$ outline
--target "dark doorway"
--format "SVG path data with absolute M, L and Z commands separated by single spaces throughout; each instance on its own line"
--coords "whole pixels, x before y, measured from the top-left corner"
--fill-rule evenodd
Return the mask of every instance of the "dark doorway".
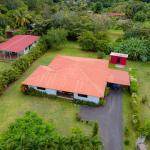
M 117 64 L 120 64 L 120 58 L 118 56 L 117 60 Z
M 107 86 L 111 88 L 113 90 L 117 90 L 121 89 L 122 86 L 118 84 L 110 83 L 108 83 Z
M 74 94 L 71 92 L 61 91 L 57 91 L 57 95 L 62 97 L 73 98 Z

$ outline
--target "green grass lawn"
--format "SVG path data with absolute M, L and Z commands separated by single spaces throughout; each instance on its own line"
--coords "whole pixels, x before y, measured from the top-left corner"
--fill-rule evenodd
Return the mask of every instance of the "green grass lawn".
M 123 35 L 123 31 L 121 30 L 116 30 L 110 29 L 112 30 L 108 30 L 107 35 L 108 33 L 108 36 L 112 42 L 114 42 Z
M 81 51 L 78 46 L 78 45 L 73 43 L 69 43 L 61 50 L 51 50 L 44 55 L 35 62 L 23 75 L 19 80 L 11 85 L 4 93 L 0 98 L 0 132 L 1 132 L 7 129 L 8 125 L 12 122 L 17 118 L 21 116 L 27 111 L 32 111 L 36 112 L 46 120 L 53 123 L 60 132 L 61 133 L 65 135 L 70 133 L 72 127 L 80 127 L 86 134 L 90 134 L 92 130 L 92 127 L 83 123 L 80 123 L 75 120 L 75 113 L 79 111 L 79 105 L 74 104 L 70 102 L 67 100 L 65 101 L 61 99 L 51 99 L 35 97 L 27 96 L 23 95 L 20 91 L 20 86 L 22 81 L 28 77 L 39 65 L 48 65 L 53 58 L 57 55 L 61 54 L 62 55 L 70 55 L 88 57 L 96 57 L 96 53 L 85 52 Z
M 9 67 L 10 63 L 8 62 L 6 62 L 0 61 L 0 71 L 4 69 Z
M 141 123 L 144 123 L 146 119 L 147 120 L 150 120 L 150 107 L 149 109 L 148 104 L 150 104 L 150 85 L 150 62 L 142 63 L 143 62 L 138 62 L 128 61 L 128 63 L 127 67 L 131 67 L 136 69 L 137 74 L 139 82 L 139 96 L 141 100 L 141 97 L 147 95 L 147 96 L 149 99 L 147 103 L 143 105 L 142 103 L 140 106 L 140 111 L 139 109 L 140 115 Z M 123 106 L 124 122 L 124 126 L 128 127 L 130 131 L 130 136 L 128 138 L 130 141 L 130 145 L 125 147 L 124 149 L 127 150 L 131 149 L 133 150 L 135 147 L 136 136 L 134 131 L 132 127 L 131 120 L 131 113 L 129 101 L 131 100 L 131 98 L 128 92 L 126 92 L 124 93 L 123 102 Z M 150 148 L 150 147 L 148 148 L 149 150 Z

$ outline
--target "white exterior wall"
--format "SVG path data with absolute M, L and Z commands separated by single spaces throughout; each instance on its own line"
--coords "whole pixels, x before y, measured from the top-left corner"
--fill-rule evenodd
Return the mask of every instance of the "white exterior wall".
M 99 99 L 99 97 L 91 96 L 86 97 L 88 98 L 79 96 L 78 95 L 77 93 L 74 93 L 74 98 L 77 99 L 85 101 L 93 102 L 98 104 L 99 102 L 100 97 Z
M 46 93 L 50 95 L 57 95 L 57 90 L 49 89 L 42 90 L 38 89 L 37 88 L 37 87 L 32 86 L 28 86 L 38 91 Z
M 94 96 L 82 97 L 77 95 L 79 94 L 75 93 L 74 94 L 74 99 L 82 100 L 83 101 L 92 102 L 98 104 L 100 99 L 99 97 Z M 46 93 L 50 95 L 57 95 L 57 90 L 49 89 L 42 90 L 38 89 L 37 88 L 37 87 L 32 86 L 28 86 L 38 91 Z
M 24 49 L 21 53 L 22 54 L 27 54 L 29 51 L 31 49 L 36 46 L 36 45 L 38 42 L 39 41 L 34 41 L 36 42 L 32 43 L 30 48 L 29 50 L 29 46 Z

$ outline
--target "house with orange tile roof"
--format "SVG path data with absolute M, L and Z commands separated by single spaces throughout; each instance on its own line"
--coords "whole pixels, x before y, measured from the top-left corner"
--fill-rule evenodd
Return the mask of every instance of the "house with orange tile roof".
M 104 97 L 105 89 L 106 88 L 108 83 L 116 84 L 126 86 L 130 86 L 130 81 L 128 72 L 109 68 L 109 61 L 107 60 L 102 59 L 84 58 L 79 57 L 63 56 L 56 56 L 51 63 L 47 66 L 39 66 L 26 80 L 22 82 L 22 85 L 26 86 L 29 88 L 33 88 L 36 90 L 52 95 L 62 96 L 66 96 L 73 99 L 93 102 L 95 103 L 99 103 L 99 99 Z

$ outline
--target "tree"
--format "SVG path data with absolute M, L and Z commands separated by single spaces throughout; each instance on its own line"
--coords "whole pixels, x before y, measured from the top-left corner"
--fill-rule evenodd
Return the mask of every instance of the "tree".
M 147 16 L 143 11 L 139 11 L 135 14 L 134 19 L 137 21 L 144 22 L 146 20 Z
M 67 32 L 65 29 L 52 29 L 48 30 L 47 34 L 43 36 L 43 37 L 42 41 L 45 46 L 46 49 L 55 48 L 59 48 L 60 46 L 61 45 L 65 43 L 66 42 Z
M 84 32 L 80 35 L 79 40 L 78 40 L 80 45 L 83 51 L 84 50 L 97 51 L 95 50 L 95 46 L 97 41 L 93 33 L 94 32 L 87 31 L 85 32 Z
M 20 27 L 21 26 L 22 27 L 27 25 L 31 23 L 32 17 L 28 10 L 26 9 L 28 8 L 22 7 L 24 8 L 20 8 L 14 11 L 15 12 L 11 15 L 14 17 L 16 24 L 16 25 Z
M 103 9 L 103 4 L 100 2 L 95 2 L 97 3 L 93 3 L 92 8 L 92 10 L 96 13 L 100 13 Z
M 16 150 L 14 149 L 21 150 L 29 149 L 36 150 L 86 150 L 101 150 L 101 143 L 96 136 L 92 137 L 88 136 L 86 136 L 78 129 L 73 128 L 73 133 L 69 136 L 67 137 L 59 136 L 54 127 L 54 126 L 45 122 L 35 113 L 31 112 L 27 112 L 22 118 L 18 119 L 13 123 L 10 125 L 8 131 L 4 132 L 1 136 L 0 141 L 0 149 L 3 150 Z

